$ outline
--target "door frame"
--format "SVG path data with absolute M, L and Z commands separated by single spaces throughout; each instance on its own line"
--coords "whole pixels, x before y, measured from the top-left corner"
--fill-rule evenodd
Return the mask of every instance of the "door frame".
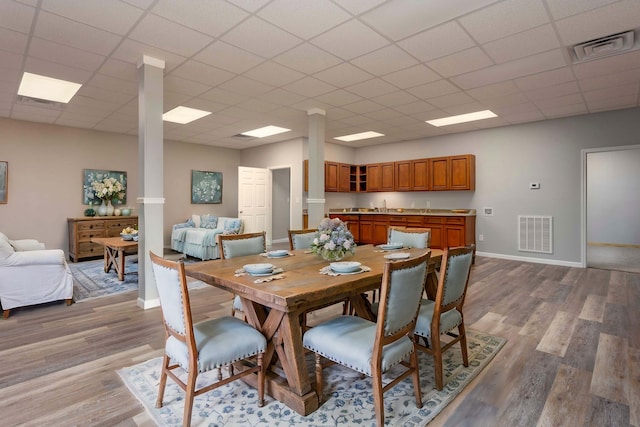
M 584 149 L 581 150 L 581 258 L 580 262 L 582 269 L 587 267 L 586 253 L 587 251 L 587 172 L 587 154 L 592 153 L 636 149 L 640 149 L 640 145 L 630 145 L 624 146 L 603 147 Z
M 291 202 L 294 198 L 292 187 L 293 178 L 292 173 L 292 165 L 284 165 L 272 166 L 267 168 L 272 172 L 270 176 L 271 180 L 270 185 L 273 190 L 273 171 L 276 170 L 289 170 L 289 229 L 293 228 L 292 227 L 293 209 L 293 205 Z M 272 200 L 271 209 L 272 211 L 269 218 L 271 223 L 269 227 L 273 231 L 273 191 L 271 193 Z M 273 239 L 269 242 L 272 243 Z M 277 242 L 281 243 L 280 241 Z

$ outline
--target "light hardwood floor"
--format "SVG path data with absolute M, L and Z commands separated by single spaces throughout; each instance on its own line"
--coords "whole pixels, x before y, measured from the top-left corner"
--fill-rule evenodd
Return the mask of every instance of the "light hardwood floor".
M 466 326 L 506 338 L 508 342 L 487 368 L 429 426 L 640 426 L 640 274 L 592 269 L 580 269 L 478 257 L 473 270 L 465 308 Z M 141 310 L 135 304 L 136 292 L 66 306 L 59 303 L 14 311 L 8 320 L 0 321 L 0 410 L 2 425 L 55 426 L 153 426 L 142 407 L 122 383 L 115 370 L 160 355 L 163 335 L 159 309 Z M 193 310 L 197 320 L 229 313 L 230 295 L 213 288 L 192 290 Z M 310 323 L 330 314 L 331 310 L 311 316 Z

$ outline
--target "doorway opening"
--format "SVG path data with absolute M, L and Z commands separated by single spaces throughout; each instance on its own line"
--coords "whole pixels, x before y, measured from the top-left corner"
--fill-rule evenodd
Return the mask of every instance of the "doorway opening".
M 271 169 L 272 175 L 272 216 L 272 244 L 288 243 L 288 232 L 291 222 L 291 167 L 280 167 L 282 168 Z

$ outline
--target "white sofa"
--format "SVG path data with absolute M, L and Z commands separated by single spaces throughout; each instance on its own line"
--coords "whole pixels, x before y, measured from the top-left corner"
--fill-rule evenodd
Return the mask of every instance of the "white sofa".
M 68 305 L 72 303 L 73 293 L 73 280 L 71 272 L 66 262 L 64 252 L 60 249 L 46 250 L 44 244 L 32 239 L 12 240 L 0 232 L 0 301 L 3 311 L 3 318 L 7 318 L 13 308 L 61 300 L 66 300 Z
M 217 234 L 239 234 L 243 232 L 244 225 L 242 220 L 238 218 L 224 217 L 216 217 L 212 215 L 191 215 L 193 216 L 184 223 L 173 225 L 171 240 L 171 248 L 186 255 L 198 258 L 205 260 L 216 259 L 220 257 L 217 242 Z

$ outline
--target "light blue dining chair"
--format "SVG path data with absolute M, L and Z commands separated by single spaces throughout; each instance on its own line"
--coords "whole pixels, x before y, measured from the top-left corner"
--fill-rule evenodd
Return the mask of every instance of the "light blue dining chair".
M 262 232 L 241 234 L 231 234 L 227 235 L 219 234 L 217 240 L 221 259 L 228 259 L 243 256 L 259 254 L 266 252 L 266 232 Z M 234 318 L 239 311 L 246 321 L 246 318 L 240 297 L 234 294 L 231 314 Z
M 343 315 L 317 325 L 305 332 L 303 336 L 303 344 L 306 349 L 315 352 L 316 392 L 321 400 L 323 395 L 323 359 L 328 359 L 332 363 L 337 363 L 372 377 L 374 402 L 378 427 L 384 425 L 383 393 L 407 377 L 412 376 L 417 408 L 422 407 L 422 401 L 416 344 L 413 338 L 413 331 L 426 278 L 430 251 L 415 258 L 398 261 L 388 261 L 385 265 L 382 281 L 380 307 L 376 322 L 353 316 Z M 398 364 L 402 364 L 407 368 L 395 379 L 383 386 L 382 374 Z
M 302 249 L 306 249 L 310 248 L 312 243 L 315 238 L 316 233 L 318 229 L 303 229 L 299 230 L 288 230 L 288 234 L 289 240 L 290 250 Z
M 388 230 L 388 236 L 387 243 L 401 243 L 408 248 L 415 248 L 424 249 L 430 247 L 431 232 L 431 228 L 414 228 L 391 226 Z
M 463 314 L 462 310 L 467 290 L 474 249 L 474 245 L 463 247 L 445 249 L 442 256 L 440 273 L 435 301 L 424 299 L 421 302 L 419 314 L 414 334 L 415 340 L 419 349 L 433 355 L 436 387 L 438 391 L 443 389 L 443 376 L 442 357 L 444 352 L 456 343 L 460 342 L 464 367 L 468 366 L 468 356 Z M 444 344 L 441 340 L 441 334 L 446 334 L 454 339 Z M 419 338 L 423 338 L 425 345 L 419 344 Z M 452 332 L 455 328 L 459 329 L 457 335 Z
M 263 356 L 267 346 L 266 338 L 257 330 L 241 320 L 228 316 L 208 320 L 194 324 L 192 318 L 188 288 L 183 261 L 174 262 L 166 260 L 150 252 L 153 272 L 158 291 L 165 329 L 165 345 L 156 408 L 162 408 L 167 377 L 173 379 L 186 393 L 184 405 L 183 426 L 190 426 L 194 397 L 256 372 L 258 376 L 258 406 L 264 406 L 264 391 L 265 375 L 263 367 Z M 196 389 L 197 374 L 218 369 L 218 381 Z M 252 366 L 234 374 L 232 367 L 234 363 L 245 360 Z M 185 383 L 173 370 L 179 367 L 187 371 L 187 378 Z M 221 369 L 224 365 L 229 368 L 229 377 L 221 379 Z

